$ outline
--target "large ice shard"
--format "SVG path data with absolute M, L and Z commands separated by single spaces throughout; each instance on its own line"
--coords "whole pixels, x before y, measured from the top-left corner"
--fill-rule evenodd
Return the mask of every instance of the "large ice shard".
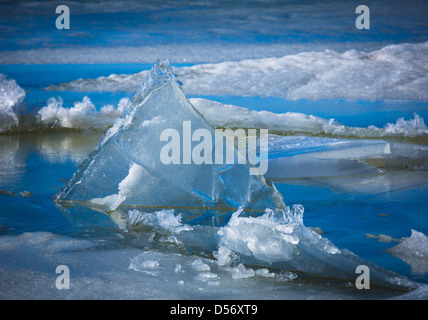
M 184 149 L 175 163 L 164 164 L 160 155 L 167 142 L 161 139 L 162 132 L 168 130 L 180 133 L 182 148 L 188 142 L 187 148 L 198 145 L 198 141 L 184 141 L 190 127 L 193 132 L 204 128 L 215 138 L 215 130 L 193 106 L 187 98 L 167 61 L 160 61 L 153 68 L 139 90 L 126 106 L 122 115 L 100 141 L 97 147 L 81 165 L 72 178 L 55 197 L 57 201 L 83 204 L 108 212 L 122 207 L 153 208 L 174 208 L 194 210 L 187 218 L 198 223 L 203 223 L 213 219 L 213 212 L 221 212 L 227 216 L 231 214 L 241 205 L 248 212 L 258 212 L 263 213 L 266 208 L 285 208 L 282 196 L 273 185 L 267 182 L 262 175 L 249 174 L 250 166 L 248 162 L 243 163 L 221 164 L 216 161 L 198 164 L 186 162 Z M 217 144 L 211 139 L 212 154 L 214 155 Z M 212 213 L 205 216 L 200 213 L 208 210 Z M 222 219 L 216 222 L 223 225 L 226 221 Z

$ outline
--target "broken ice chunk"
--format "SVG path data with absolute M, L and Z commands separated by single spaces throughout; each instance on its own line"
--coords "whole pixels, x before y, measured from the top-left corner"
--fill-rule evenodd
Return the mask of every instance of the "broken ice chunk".
M 399 258 L 404 261 L 412 267 L 412 274 L 426 274 L 428 271 L 428 237 L 422 233 L 412 229 L 411 232 L 412 232 L 410 237 L 406 238 L 399 244 L 393 247 L 386 250 L 386 252 L 395 256 Z

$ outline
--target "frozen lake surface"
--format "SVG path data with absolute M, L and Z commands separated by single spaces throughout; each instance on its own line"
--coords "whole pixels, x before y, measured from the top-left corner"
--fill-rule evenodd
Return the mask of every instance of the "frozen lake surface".
M 243 3 L 191 2 L 182 5 L 167 1 L 127 1 L 126 6 L 111 2 L 70 1 L 72 29 L 55 30 L 52 2 L 19 1 L 1 5 L 0 16 L 0 287 L 0 299 L 390 299 L 427 299 L 428 275 L 428 177 L 427 78 L 428 54 L 427 2 L 419 1 L 403 6 L 400 1 L 370 3 L 372 27 L 368 33 L 355 29 L 355 8 L 341 1 L 282 2 L 249 1 Z M 146 80 L 158 58 L 168 58 L 192 106 L 206 119 L 205 128 L 269 129 L 267 183 L 273 183 L 289 210 L 282 215 L 269 211 L 249 217 L 235 208 L 210 225 L 204 215 L 193 215 L 180 207 L 148 209 L 117 204 L 108 211 L 78 203 L 63 206 L 54 201 L 105 134 L 128 109 L 132 98 Z M 369 265 L 372 280 L 370 290 L 357 290 L 355 265 Z M 67 266 L 70 271 L 70 290 L 58 290 L 56 267 Z M 232 175 L 229 201 L 240 192 L 244 176 Z M 181 174 L 168 172 L 169 184 L 179 185 L 185 180 Z M 194 173 L 193 186 L 203 187 L 206 176 Z M 104 172 L 114 178 L 122 174 L 108 166 Z M 161 110 L 168 121 L 180 113 Z M 117 184 L 102 181 L 105 190 L 117 189 Z M 176 95 L 166 90 L 162 97 L 181 97 L 175 84 Z M 156 125 L 151 117 L 135 124 Z M 131 152 L 124 158 L 134 160 L 142 155 Z M 143 150 L 154 150 L 156 143 L 146 143 Z M 105 152 L 104 161 L 119 154 Z M 122 168 L 130 175 L 128 164 Z

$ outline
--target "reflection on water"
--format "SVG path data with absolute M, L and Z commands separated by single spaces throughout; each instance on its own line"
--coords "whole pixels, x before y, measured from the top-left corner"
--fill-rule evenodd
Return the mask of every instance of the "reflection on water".
M 0 136 L 0 187 L 5 189 L 16 187 L 16 185 L 23 177 L 27 172 L 28 163 L 33 159 L 36 154 L 45 161 L 52 164 L 64 163 L 69 161 L 78 166 L 94 148 L 98 142 L 101 134 L 96 132 L 88 134 L 77 132 L 49 132 L 48 134 L 44 133 L 38 133 L 15 135 Z
M 25 160 L 19 155 L 20 151 L 20 141 L 16 137 L 10 136 L 0 136 L 0 143 L 1 147 L 0 158 L 0 186 L 9 187 L 13 185 L 26 171 L 26 167 Z

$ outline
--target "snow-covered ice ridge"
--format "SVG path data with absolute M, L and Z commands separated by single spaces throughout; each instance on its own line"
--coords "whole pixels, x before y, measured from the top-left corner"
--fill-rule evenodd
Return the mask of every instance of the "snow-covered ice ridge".
M 343 137 L 364 138 L 405 137 L 427 137 L 428 129 L 423 119 L 415 113 L 413 119 L 407 120 L 400 118 L 394 123 L 389 123 L 382 128 L 373 126 L 363 127 L 352 127 L 343 125 L 332 119 L 326 119 L 312 115 L 290 112 L 280 114 L 267 111 L 255 111 L 245 108 L 200 98 L 191 98 L 190 102 L 207 120 L 210 124 L 216 127 L 247 128 L 265 128 L 273 132 L 283 134 L 297 133 L 315 135 L 330 135 Z M 51 97 L 33 118 L 32 123 L 27 118 L 25 124 L 21 124 L 19 120 L 21 115 L 18 110 L 25 97 L 25 91 L 13 80 L 1 75 L 0 80 L 1 95 L 0 100 L 0 132 L 26 131 L 44 128 L 64 128 L 81 130 L 90 129 L 105 131 L 121 116 L 125 107 L 129 102 L 129 98 L 122 98 L 117 106 L 107 105 L 97 108 L 92 102 L 90 98 L 86 96 L 80 101 L 75 102 L 72 106 L 64 106 L 61 97 Z
M 304 52 L 277 57 L 204 64 L 173 68 L 183 83 L 187 94 L 194 95 L 214 95 L 259 96 L 263 97 L 278 96 L 293 100 L 306 99 L 310 100 L 331 99 L 380 100 L 415 100 L 424 101 L 428 100 L 428 66 L 428 42 L 421 43 L 389 45 L 377 50 L 369 52 L 349 50 L 342 53 L 331 50 Z M 68 83 L 48 86 L 47 90 L 65 91 L 69 90 L 84 91 L 123 91 L 134 92 L 149 71 L 143 71 L 136 74 L 111 75 L 94 79 L 79 79 Z

